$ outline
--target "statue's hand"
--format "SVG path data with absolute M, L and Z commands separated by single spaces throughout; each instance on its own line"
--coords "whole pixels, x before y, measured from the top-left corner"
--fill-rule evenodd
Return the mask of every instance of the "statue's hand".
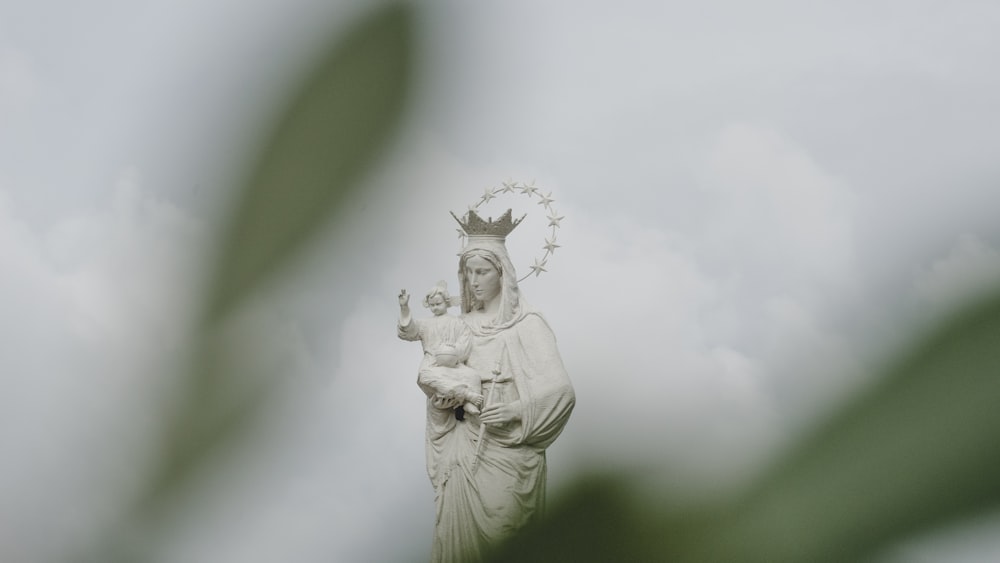
M 514 402 L 499 404 L 491 404 L 485 407 L 480 415 L 480 421 L 488 425 L 497 425 L 521 420 L 520 405 L 520 401 L 512 401 Z
M 435 408 L 443 410 L 451 410 L 457 407 L 461 404 L 461 401 L 452 397 L 446 397 L 436 394 L 431 397 L 431 403 Z
M 398 296 L 399 302 L 400 307 L 408 306 L 409 296 L 404 288 Z

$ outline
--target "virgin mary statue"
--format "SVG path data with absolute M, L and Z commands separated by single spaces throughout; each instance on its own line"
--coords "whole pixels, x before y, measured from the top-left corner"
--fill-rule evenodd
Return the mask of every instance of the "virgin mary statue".
M 543 514 L 545 499 L 546 449 L 560 435 L 575 405 L 575 394 L 559 354 L 554 336 L 545 319 L 525 302 L 519 290 L 516 274 L 504 243 L 506 235 L 521 221 L 512 221 L 509 209 L 500 219 L 485 221 L 471 210 L 460 223 L 468 238 L 459 258 L 459 272 L 462 319 L 473 334 L 467 365 L 478 373 L 487 399 L 479 414 L 462 413 L 460 405 L 427 392 L 426 466 L 435 492 L 436 517 L 431 558 L 433 562 L 480 561 L 490 547 Z M 413 323 L 399 326 L 399 337 L 409 340 L 418 338 Z

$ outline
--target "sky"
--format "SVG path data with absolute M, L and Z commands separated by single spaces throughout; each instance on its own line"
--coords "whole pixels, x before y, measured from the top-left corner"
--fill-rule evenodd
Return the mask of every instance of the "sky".
M 455 288 L 458 242 L 452 217 L 502 181 L 536 182 L 564 218 L 547 272 L 522 283 L 523 294 L 550 321 L 579 398 L 564 435 L 549 449 L 549 481 L 554 495 L 586 466 L 663 476 L 656 485 L 694 498 L 736 488 L 876 373 L 880 365 L 947 313 L 1000 282 L 996 146 L 1000 146 L 999 7 L 992 2 L 768 2 L 419 3 L 417 83 L 402 130 L 361 191 L 285 274 L 253 297 L 232 323 L 233 361 L 244 361 L 247 378 L 275 376 L 286 382 L 247 440 L 213 457 L 155 528 L 155 562 L 420 560 L 429 550 L 434 501 L 423 463 L 423 397 L 414 382 L 420 347 L 394 337 L 399 289 L 419 297 L 440 278 Z M 115 522 L 148 471 L 172 376 L 178 371 L 215 227 L 257 135 L 317 50 L 372 8 L 367 3 L 308 0 L 132 3 L 108 0 L 86 4 L 51 0 L 0 5 L 0 297 L 0 325 L 0 560 L 69 561 Z M 884 561 L 979 561 L 1000 555 L 996 516 L 904 543 L 883 554 Z M 508 207 L 528 218 L 508 239 L 516 268 L 524 275 L 545 244 L 546 220 L 535 200 L 518 195 L 489 203 L 494 217 Z M 240 350 L 241 336 L 267 341 L 264 350 Z

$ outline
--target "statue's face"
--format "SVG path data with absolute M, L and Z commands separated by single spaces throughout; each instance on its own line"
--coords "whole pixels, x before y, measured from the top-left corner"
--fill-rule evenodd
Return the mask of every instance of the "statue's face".
M 428 307 L 435 316 L 439 316 L 445 314 L 447 311 L 448 306 L 443 297 L 439 294 L 436 294 L 428 300 Z
M 483 302 L 487 302 L 491 301 L 499 295 L 501 290 L 501 278 L 500 274 L 497 270 L 490 262 L 483 258 L 478 256 L 473 256 L 466 261 L 465 272 L 466 278 L 471 289 L 476 299 Z

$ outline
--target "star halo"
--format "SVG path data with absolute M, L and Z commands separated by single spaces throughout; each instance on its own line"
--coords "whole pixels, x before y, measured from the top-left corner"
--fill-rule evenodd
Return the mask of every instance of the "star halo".
M 542 194 L 539 188 L 535 186 L 534 180 L 528 184 L 507 180 L 497 187 L 487 188 L 475 203 L 468 206 L 470 211 L 478 211 L 480 207 L 501 195 L 506 194 L 523 195 L 531 199 L 537 199 L 536 203 L 542 206 L 547 214 L 549 233 L 541 247 L 544 251 L 541 256 L 534 259 L 534 263 L 530 267 L 530 271 L 518 280 L 518 284 L 533 275 L 537 277 L 543 272 L 547 272 L 548 261 L 560 245 L 556 243 L 560 221 L 565 218 L 560 216 L 552 205 L 555 201 L 551 191 L 547 194 Z M 464 245 L 465 234 L 459 228 L 459 236 Z

